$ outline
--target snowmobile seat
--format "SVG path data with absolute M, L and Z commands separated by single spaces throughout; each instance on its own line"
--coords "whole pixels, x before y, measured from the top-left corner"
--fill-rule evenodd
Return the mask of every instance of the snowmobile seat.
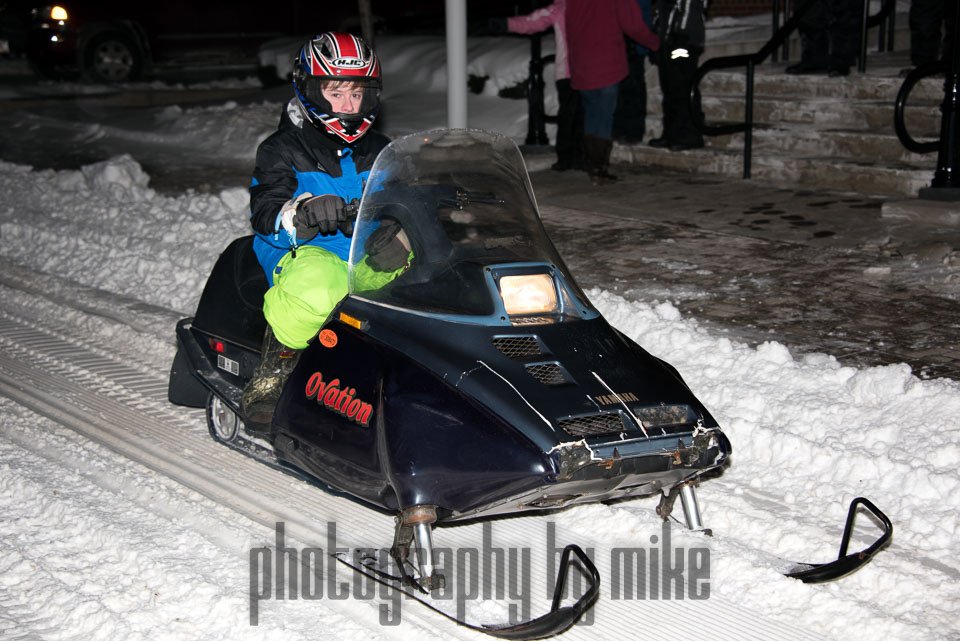
M 195 328 L 259 352 L 266 324 L 262 309 L 264 296 L 269 284 L 252 248 L 254 236 L 250 235 L 235 239 L 220 256 L 213 269 L 199 302 L 193 324 Z

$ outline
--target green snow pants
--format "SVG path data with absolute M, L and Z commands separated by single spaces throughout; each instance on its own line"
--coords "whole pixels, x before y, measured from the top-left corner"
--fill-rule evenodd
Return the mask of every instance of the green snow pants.
M 267 290 L 264 299 L 264 314 L 276 338 L 284 345 L 293 349 L 304 349 L 319 330 L 336 305 L 348 294 L 348 263 L 329 251 L 310 245 L 298 247 L 295 259 L 291 251 L 280 260 L 274 274 L 274 285 Z M 376 271 L 365 258 L 355 269 L 355 279 L 360 291 L 379 289 L 399 276 L 407 269 L 406 265 L 391 272 Z M 408 262 L 413 256 L 412 251 L 408 257 Z
M 286 254 L 278 264 L 279 273 L 275 272 L 273 285 L 264 296 L 264 314 L 277 339 L 289 348 L 303 349 L 316 334 L 338 302 L 348 294 L 348 263 L 329 251 L 314 246 L 306 245 L 297 249 L 295 259 L 292 253 Z

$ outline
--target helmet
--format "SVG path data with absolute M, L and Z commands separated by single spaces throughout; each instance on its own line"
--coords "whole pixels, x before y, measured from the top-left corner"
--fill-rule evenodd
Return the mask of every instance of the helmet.
M 296 98 L 305 117 L 314 127 L 341 142 L 352 144 L 364 135 L 372 125 L 380 108 L 381 79 L 379 62 L 373 50 L 360 38 L 346 33 L 328 32 L 318 36 L 304 45 L 295 61 L 293 80 Z M 337 112 L 323 91 L 337 89 L 362 92 L 359 108 L 355 113 Z

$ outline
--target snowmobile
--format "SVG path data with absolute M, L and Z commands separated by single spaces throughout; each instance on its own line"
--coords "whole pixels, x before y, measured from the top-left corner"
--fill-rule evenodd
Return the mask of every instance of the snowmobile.
M 448 522 L 564 507 L 577 504 L 662 494 L 658 510 L 665 519 L 679 496 L 688 527 L 703 530 L 694 489 L 701 476 L 724 465 L 732 447 L 715 419 L 685 384 L 678 371 L 610 326 L 579 288 L 543 228 L 523 158 L 512 140 L 476 130 L 438 130 L 395 139 L 379 156 L 368 179 L 354 225 L 349 262 L 349 290 L 302 356 L 283 389 L 266 442 L 275 462 L 397 516 L 392 551 L 400 567 L 411 568 L 404 578 L 427 593 L 443 579 L 432 569 L 432 527 Z M 257 363 L 265 324 L 261 306 L 268 283 L 251 249 L 252 236 L 235 240 L 218 259 L 194 314 L 177 325 L 178 350 L 170 377 L 169 396 L 172 403 L 205 408 L 213 438 L 249 453 L 264 441 L 244 431 L 239 398 Z M 540 638 L 565 630 L 596 599 L 598 574 L 582 550 L 569 545 L 564 557 L 577 556 L 594 583 L 574 606 L 559 607 L 559 596 L 549 614 L 517 626 L 483 630 L 507 638 Z M 400 225 L 411 253 L 408 265 L 397 273 L 371 278 L 366 239 L 382 224 Z M 417 551 L 417 565 L 407 561 L 411 546 Z M 565 560 L 556 586 L 563 585 Z

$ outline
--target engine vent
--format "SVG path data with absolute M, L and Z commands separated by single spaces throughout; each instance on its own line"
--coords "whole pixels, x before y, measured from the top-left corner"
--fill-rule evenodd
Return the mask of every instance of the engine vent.
M 540 356 L 542 353 L 538 339 L 534 336 L 524 335 L 526 336 L 506 336 L 496 337 L 492 339 L 493 345 L 503 354 L 509 358 L 514 359 L 521 359 L 532 357 Z
M 559 365 L 555 363 L 538 363 L 540 364 L 527 365 L 526 370 L 529 374 L 545 385 L 555 386 L 565 384 L 569 382 Z
M 559 426 L 570 435 L 576 437 L 585 437 L 615 434 L 625 431 L 624 425 L 619 413 L 606 413 L 572 418 L 559 421 Z

